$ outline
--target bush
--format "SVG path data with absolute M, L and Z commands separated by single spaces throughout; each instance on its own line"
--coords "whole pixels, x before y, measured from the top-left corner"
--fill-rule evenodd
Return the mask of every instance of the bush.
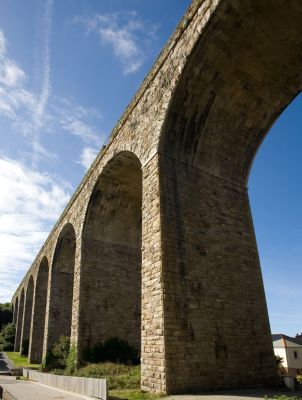
M 54 345 L 51 350 L 47 352 L 45 359 L 43 361 L 43 366 L 48 369 L 62 368 L 65 369 L 67 365 L 67 359 L 69 354 L 70 346 L 70 338 L 66 336 L 61 336 L 58 342 L 54 344 Z
M 126 341 L 115 337 L 116 338 L 111 338 L 102 343 L 97 343 L 94 347 L 90 349 L 86 349 L 83 356 L 84 360 L 95 363 L 98 362 L 105 362 L 107 361 L 115 363 L 120 363 L 127 364 L 131 363 L 134 365 L 139 365 L 139 359 L 137 350 L 133 347 Z
M 76 371 L 77 367 L 77 350 L 75 344 L 71 344 L 66 362 L 66 371 L 68 374 L 72 374 Z
M 296 396 L 289 395 L 285 395 L 281 394 L 280 395 L 276 395 L 271 397 L 267 396 L 268 395 L 264 396 L 264 398 L 266 400 L 301 400 L 301 398 Z
M 0 331 L 6 325 L 12 322 L 13 316 L 10 303 L 0 303 Z
M 10 323 L 9 323 L 2 328 L 0 335 L 0 347 L 1 351 L 13 351 L 14 349 L 15 336 L 16 328 L 14 324 Z
M 302 375 L 297 375 L 296 378 L 297 382 L 300 384 L 302 384 Z
M 75 371 L 71 374 L 67 370 L 58 369 L 52 370 L 52 373 L 59 375 L 71 375 L 80 377 L 95 378 L 106 378 L 108 382 L 109 388 L 110 390 L 115 389 L 140 389 L 140 366 L 132 366 L 121 364 L 117 364 L 106 362 L 107 363 L 90 364 Z

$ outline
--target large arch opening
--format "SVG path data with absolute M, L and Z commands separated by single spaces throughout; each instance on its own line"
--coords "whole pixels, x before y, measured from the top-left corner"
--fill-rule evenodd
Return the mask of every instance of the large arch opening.
M 45 324 L 46 310 L 48 291 L 49 269 L 48 261 L 46 257 L 44 257 L 41 262 L 38 271 L 36 280 L 35 291 L 33 308 L 32 325 L 30 338 L 29 351 L 29 363 L 42 363 L 43 345 L 45 333 Z
M 274 379 L 275 369 L 267 310 L 257 248 L 246 185 L 251 165 L 257 151 L 269 129 L 280 114 L 302 89 L 300 38 L 302 34 L 302 7 L 296 2 L 275 2 L 226 0 L 220 2 L 188 59 L 170 103 L 160 143 L 160 181 L 164 190 L 161 198 L 162 234 L 167 240 L 163 242 L 163 267 L 165 279 L 165 311 L 167 391 L 191 391 L 257 385 Z M 248 374 L 241 366 L 248 365 Z
M 17 319 L 16 329 L 15 344 L 15 351 L 18 352 L 21 350 L 21 337 L 23 322 L 24 305 L 24 301 L 25 295 L 24 288 L 22 288 L 18 310 Z
M 75 260 L 76 238 L 74 228 L 69 222 L 63 228 L 58 239 L 54 255 L 51 277 L 51 282 L 49 306 L 48 331 L 47 338 L 47 348 L 50 349 L 58 340 L 61 336 L 71 337 L 72 308 L 73 298 Z
M 34 283 L 33 276 L 31 275 L 28 281 L 27 287 L 26 289 L 24 309 L 23 324 L 21 339 L 21 354 L 24 355 L 28 355 L 29 345 L 29 340 L 31 327 L 32 315 L 33 298 L 34 292 Z
M 14 304 L 13 315 L 13 322 L 15 326 L 17 323 L 18 307 L 18 298 L 17 296 Z
M 299 182 L 302 161 L 301 157 L 302 139 L 301 135 L 302 127 L 301 111 L 302 107 L 302 93 L 301 92 L 286 109 L 274 124 L 256 156 L 249 179 L 249 193 L 263 276 L 272 333 L 275 354 L 283 357 L 281 372 L 295 376 L 301 373 L 301 357 L 295 358 L 295 351 L 299 351 L 299 345 L 294 343 L 296 334 L 301 335 L 301 329 L 302 313 L 300 305 L 302 272 L 301 268 L 302 250 L 301 246 L 302 234 L 301 228 L 302 202 L 301 186 Z M 282 340 L 278 342 L 279 334 L 293 338 L 290 344 Z M 288 350 L 283 349 L 285 344 Z
M 88 207 L 82 235 L 81 287 L 80 316 L 80 330 L 79 337 L 81 341 L 79 345 L 81 351 L 91 347 L 110 338 L 115 337 L 126 341 L 140 353 L 141 331 L 141 255 L 142 176 L 141 166 L 137 157 L 132 152 L 124 151 L 115 156 L 106 166 L 102 172 L 93 190 Z

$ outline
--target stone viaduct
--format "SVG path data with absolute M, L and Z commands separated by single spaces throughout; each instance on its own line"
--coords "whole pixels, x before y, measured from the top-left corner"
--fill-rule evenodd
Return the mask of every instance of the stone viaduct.
M 272 382 L 275 378 L 275 368 L 265 296 L 249 203 L 247 185 L 249 171 L 258 148 L 274 121 L 302 89 L 302 1 L 296 0 L 194 0 L 112 133 L 109 143 L 100 152 L 34 261 L 12 299 L 17 333 L 15 348 L 19 352 L 25 339 L 29 340 L 29 358 L 31 362 L 40 362 L 43 355 L 62 334 L 71 336 L 80 360 L 84 349 L 104 339 L 115 336 L 125 339 L 140 351 L 142 368 L 141 385 L 143 389 L 158 392 L 174 393 L 260 385 Z

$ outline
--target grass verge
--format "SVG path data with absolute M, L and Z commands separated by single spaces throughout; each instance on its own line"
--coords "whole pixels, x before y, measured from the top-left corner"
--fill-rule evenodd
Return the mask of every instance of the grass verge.
M 108 362 L 103 362 L 105 363 L 89 364 L 79 369 L 73 373 L 74 376 L 96 378 L 103 378 L 108 380 L 110 398 L 118 400 L 153 400 L 160 399 L 162 396 L 140 391 L 140 373 L 141 371 L 140 366 L 133 366 Z M 53 370 L 52 373 L 64 375 L 68 375 L 68 372 L 64 370 Z
M 275 395 L 271 397 L 269 396 L 265 396 L 264 399 L 267 400 L 301 400 L 301 395 L 298 396 L 285 394 L 281 394 L 279 395 Z
M 30 364 L 29 365 L 27 356 L 21 356 L 19 352 L 10 352 L 6 351 L 6 353 L 11 362 L 13 363 L 15 367 L 23 367 L 27 368 L 28 367 L 33 368 L 37 368 L 37 369 L 41 366 L 38 364 Z

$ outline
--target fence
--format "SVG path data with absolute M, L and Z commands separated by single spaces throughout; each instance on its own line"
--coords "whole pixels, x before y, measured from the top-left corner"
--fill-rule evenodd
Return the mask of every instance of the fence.
M 29 379 L 40 383 L 49 386 L 64 390 L 97 398 L 103 400 L 108 400 L 108 390 L 107 383 L 106 379 L 84 378 L 80 377 L 56 375 L 38 372 L 33 370 L 23 369 L 23 375 Z

